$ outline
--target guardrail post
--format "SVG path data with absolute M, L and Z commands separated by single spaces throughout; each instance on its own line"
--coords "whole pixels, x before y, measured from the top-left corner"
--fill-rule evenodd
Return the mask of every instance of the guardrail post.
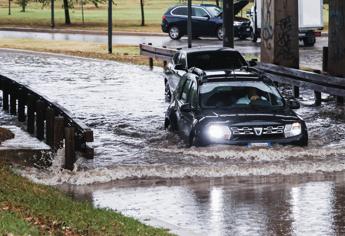
M 46 110 L 46 142 L 49 146 L 53 148 L 54 146 L 54 125 L 55 111 L 50 107 L 49 106 Z
M 75 145 L 75 128 L 73 127 L 66 127 L 65 130 L 65 168 L 69 170 L 73 170 L 74 164 L 76 160 Z
M 59 117 L 55 117 L 54 122 L 54 133 L 53 146 L 54 151 L 56 151 L 62 147 L 62 142 L 64 138 L 64 118 L 60 116 Z
M 36 103 L 36 136 L 39 140 L 43 140 L 44 138 L 44 128 L 45 110 L 45 104 L 42 100 L 38 100 Z
M 28 98 L 27 113 L 27 129 L 28 133 L 33 134 L 34 134 L 35 126 L 35 98 L 30 94 L 28 94 Z
M 19 88 L 18 91 L 18 121 L 21 122 L 25 122 L 26 118 L 25 113 L 25 97 L 24 92 L 22 88 Z
M 16 115 L 17 113 L 17 100 L 16 89 L 14 85 L 14 84 L 9 85 L 11 86 L 10 91 L 10 114 L 12 115 Z
M 153 58 L 151 57 L 149 57 L 149 66 L 150 70 L 153 70 Z M 152 46 L 152 43 L 148 43 L 149 46 Z

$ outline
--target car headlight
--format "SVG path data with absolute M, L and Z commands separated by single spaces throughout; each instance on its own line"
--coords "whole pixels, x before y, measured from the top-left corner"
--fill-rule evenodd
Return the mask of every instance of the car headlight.
M 242 25 L 242 22 L 238 21 L 234 21 L 234 26 L 238 26 Z
M 301 134 L 302 132 L 302 128 L 301 124 L 296 122 L 297 123 L 290 124 L 285 126 L 284 133 L 286 138 L 297 136 Z
M 207 131 L 208 137 L 213 140 L 229 140 L 231 137 L 231 132 L 228 126 L 220 125 L 210 125 L 209 127 L 208 125 Z

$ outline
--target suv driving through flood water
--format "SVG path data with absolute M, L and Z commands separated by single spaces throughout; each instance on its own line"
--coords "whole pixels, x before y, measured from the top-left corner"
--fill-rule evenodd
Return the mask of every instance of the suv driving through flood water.
M 231 70 L 206 71 L 196 68 L 191 68 L 180 80 L 166 114 L 165 123 L 165 128 L 178 133 L 188 145 L 203 146 L 211 144 L 226 144 L 256 146 L 270 146 L 274 144 L 306 146 L 308 142 L 308 135 L 305 123 L 292 109 L 299 109 L 299 103 L 293 100 L 285 101 L 271 80 L 247 67 Z

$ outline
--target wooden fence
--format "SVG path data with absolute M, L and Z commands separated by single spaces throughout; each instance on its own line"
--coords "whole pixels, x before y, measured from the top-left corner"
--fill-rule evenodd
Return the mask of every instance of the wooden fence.
M 85 158 L 92 159 L 94 156 L 94 150 L 87 145 L 87 142 L 93 142 L 93 131 L 83 124 L 73 119 L 70 113 L 59 105 L 53 102 L 50 102 L 45 96 L 41 95 L 30 88 L 4 76 L 0 76 L 0 90 L 2 90 L 2 102 L 3 110 L 17 116 L 19 122 L 25 123 L 27 128 L 27 132 L 35 136 L 40 140 L 45 141 L 52 149 L 55 152 L 65 144 L 65 168 L 72 170 L 76 159 L 76 152 L 80 152 Z

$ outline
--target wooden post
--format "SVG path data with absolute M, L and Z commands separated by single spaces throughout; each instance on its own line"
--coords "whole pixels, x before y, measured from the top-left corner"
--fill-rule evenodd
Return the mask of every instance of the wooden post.
M 42 100 L 38 100 L 36 103 L 36 136 L 39 140 L 43 140 L 44 138 L 44 128 L 45 112 L 45 104 Z
M 18 121 L 21 122 L 25 122 L 26 118 L 25 113 L 25 97 L 24 92 L 22 88 L 19 88 L 18 91 Z
M 321 106 L 322 95 L 321 92 L 315 91 L 314 92 L 315 102 L 315 106 Z
M 75 145 L 75 128 L 73 127 L 66 127 L 65 130 L 65 168 L 69 170 L 73 170 L 74 164 L 76 160 Z
M 10 114 L 12 115 L 16 115 L 17 113 L 17 97 L 16 90 L 14 86 L 11 86 L 10 91 Z
M 46 110 L 46 142 L 49 146 L 53 148 L 54 146 L 54 122 L 55 114 L 54 110 L 50 107 L 49 106 Z
M 150 57 L 149 60 L 149 64 L 150 70 L 153 70 L 154 65 L 153 62 L 153 58 Z
M 223 0 L 223 47 L 227 47 L 234 48 L 234 7 L 233 0 Z
M 9 111 L 9 95 L 7 87 L 7 84 L 4 84 L 3 93 L 3 110 L 5 111 Z
M 34 134 L 35 128 L 35 99 L 32 94 L 28 94 L 28 98 L 27 113 L 27 129 L 28 133 L 33 134 Z
M 343 106 L 344 104 L 344 97 L 339 97 L 338 95 L 337 100 L 337 105 L 339 106 Z
M 163 70 L 165 70 L 167 66 L 167 61 L 164 60 L 163 63 Z
M 64 138 L 64 118 L 59 116 L 60 117 L 55 117 L 54 122 L 54 137 L 53 141 L 54 145 L 53 150 L 56 151 L 62 147 L 62 142 Z

